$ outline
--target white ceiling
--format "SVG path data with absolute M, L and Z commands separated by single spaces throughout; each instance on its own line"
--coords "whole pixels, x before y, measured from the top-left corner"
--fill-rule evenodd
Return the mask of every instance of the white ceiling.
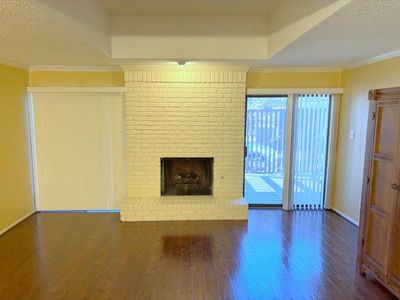
M 272 7 L 277 0 L 144 0 L 100 0 L 104 5 L 108 11 L 114 14 L 156 15 L 172 15 L 176 16 L 180 15 L 189 16 L 266 16 Z
M 288 47 L 279 52 L 266 62 L 270 66 L 346 66 L 358 63 L 388 53 L 395 52 L 400 50 L 400 0 L 352 0 L 352 2 L 318 25 L 300 37 Z
M 229 64 L 247 64 L 257 67 L 343 67 L 400 50 L 400 0 L 191 0 L 0 0 L 0 61 L 5 60 L 28 66 L 36 65 L 79 66 L 116 66 L 144 61 L 187 60 Z
M 107 57 L 100 48 L 95 48 L 91 42 L 91 37 L 93 32 L 82 26 L 77 28 L 77 23 L 64 15 L 60 16 L 57 11 L 43 5 L 37 1 L 25 0 L 0 0 L 0 58 L 13 62 L 27 66 L 34 65 L 80 65 L 87 61 L 89 65 L 94 64 L 103 64 Z

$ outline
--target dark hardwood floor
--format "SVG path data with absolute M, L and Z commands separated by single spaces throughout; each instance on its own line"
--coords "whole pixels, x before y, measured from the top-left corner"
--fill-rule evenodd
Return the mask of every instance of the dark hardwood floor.
M 358 275 L 355 271 L 357 228 L 331 212 L 285 212 L 278 209 L 252 209 L 249 213 L 249 221 L 201 221 L 120 223 L 118 214 L 53 213 L 38 213 L 0 237 L 0 299 L 15 299 L 201 299 L 396 299 L 377 282 Z

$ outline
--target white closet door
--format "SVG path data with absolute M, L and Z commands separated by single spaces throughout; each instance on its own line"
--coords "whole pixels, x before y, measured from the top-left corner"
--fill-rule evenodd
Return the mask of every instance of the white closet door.
M 122 185 L 122 123 L 121 98 L 120 94 L 104 93 L 34 93 L 32 99 L 32 111 L 34 123 L 34 148 L 36 160 L 35 164 L 36 190 L 36 204 L 38 210 L 95 210 L 118 209 L 123 190 Z

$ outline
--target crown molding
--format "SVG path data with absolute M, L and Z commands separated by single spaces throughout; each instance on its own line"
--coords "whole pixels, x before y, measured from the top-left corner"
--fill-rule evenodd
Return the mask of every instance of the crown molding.
M 59 71 L 74 72 L 72 71 L 79 72 L 122 72 L 122 70 L 120 66 L 64 66 L 42 65 L 33 65 L 29 67 L 30 72 L 31 71 Z
M 375 63 L 383 61 L 388 59 L 393 58 L 400 56 L 400 50 L 396 50 L 396 51 L 389 52 L 384 54 L 373 57 L 366 60 L 361 61 L 357 63 L 348 65 L 343 67 L 343 70 L 349 70 L 361 67 Z
M 343 69 L 339 67 L 285 67 L 281 68 L 277 67 L 266 68 L 262 67 L 252 67 L 254 68 L 250 68 L 249 73 L 288 73 L 313 72 L 317 73 L 322 72 L 339 72 Z
M 2 64 L 12 67 L 20 68 L 25 70 L 29 70 L 29 67 L 23 64 L 22 64 L 12 61 L 6 59 L 0 58 L 0 64 Z

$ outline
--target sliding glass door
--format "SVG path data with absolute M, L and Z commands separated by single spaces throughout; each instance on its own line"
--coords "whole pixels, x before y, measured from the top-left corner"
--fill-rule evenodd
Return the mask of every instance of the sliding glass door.
M 245 198 L 250 205 L 282 205 L 283 195 L 284 162 L 285 152 L 286 126 L 287 100 L 287 96 L 276 96 L 272 97 L 248 97 L 247 101 L 246 122 L 246 143 L 245 174 Z
M 300 95 L 295 97 L 294 114 L 292 152 L 291 196 L 293 208 L 298 209 L 322 209 L 324 206 L 326 185 L 327 161 L 331 99 L 331 95 Z
M 298 95 L 290 94 L 286 96 L 248 96 L 246 114 L 246 134 L 245 182 L 244 196 L 249 205 L 282 206 L 286 209 L 321 209 L 325 207 L 327 173 L 330 133 L 332 99 L 331 95 Z

